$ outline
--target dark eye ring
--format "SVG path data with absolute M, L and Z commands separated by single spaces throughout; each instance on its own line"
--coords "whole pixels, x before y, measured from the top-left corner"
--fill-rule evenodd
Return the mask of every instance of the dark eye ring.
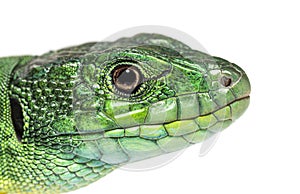
M 135 93 L 138 89 L 143 80 L 143 76 L 141 72 L 136 66 L 130 65 L 120 65 L 116 67 L 115 67 L 112 72 L 112 80 L 115 87 L 118 91 L 128 95 Z
M 229 87 L 232 83 L 232 78 L 226 76 L 222 76 L 224 77 L 221 77 L 220 81 L 223 86 L 225 87 Z

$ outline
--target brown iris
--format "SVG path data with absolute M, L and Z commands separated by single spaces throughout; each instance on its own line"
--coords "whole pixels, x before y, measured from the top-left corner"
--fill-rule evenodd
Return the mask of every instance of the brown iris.
M 142 75 L 140 71 L 137 67 L 130 65 L 119 65 L 121 66 L 117 66 L 112 72 L 113 83 L 115 86 L 117 90 L 128 95 L 134 93 L 139 87 L 142 81 Z

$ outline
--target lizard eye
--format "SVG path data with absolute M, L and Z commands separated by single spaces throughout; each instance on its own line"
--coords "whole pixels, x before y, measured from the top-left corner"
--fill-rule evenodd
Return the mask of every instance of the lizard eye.
M 129 95 L 135 92 L 139 87 L 143 79 L 143 75 L 142 74 L 138 68 L 132 65 L 119 65 L 121 66 L 117 66 L 112 72 L 112 80 L 117 90 L 128 95 Z

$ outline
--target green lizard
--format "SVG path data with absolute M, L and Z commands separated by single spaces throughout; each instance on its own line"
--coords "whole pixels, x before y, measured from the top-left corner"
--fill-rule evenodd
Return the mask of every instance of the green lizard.
M 227 127 L 245 111 L 249 104 L 250 84 L 245 72 L 239 67 L 223 59 L 194 50 L 177 40 L 159 34 L 139 34 L 129 38 L 123 38 L 113 42 L 94 42 L 50 52 L 41 56 L 24 56 L 0 58 L 0 187 L 0 193 L 60 193 L 77 189 L 97 180 L 122 165 L 179 150 L 196 143 Z

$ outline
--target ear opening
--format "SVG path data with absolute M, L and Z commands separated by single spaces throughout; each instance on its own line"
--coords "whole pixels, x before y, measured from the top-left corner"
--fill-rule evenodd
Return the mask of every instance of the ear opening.
M 17 138 L 20 143 L 22 140 L 23 135 L 24 131 L 24 118 L 23 114 L 22 107 L 18 99 L 16 98 L 10 98 L 11 113 L 11 117 L 13 124 L 16 135 Z

